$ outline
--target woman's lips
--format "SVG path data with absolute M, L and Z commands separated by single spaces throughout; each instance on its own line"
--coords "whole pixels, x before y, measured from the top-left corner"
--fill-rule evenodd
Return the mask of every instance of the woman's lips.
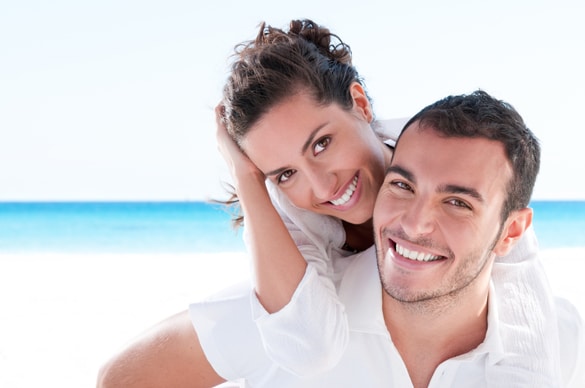
M 342 206 L 348 202 L 352 197 L 357 187 L 358 180 L 358 176 L 356 175 L 348 186 L 344 193 L 336 199 L 330 200 L 329 202 L 334 205 L 337 206 Z

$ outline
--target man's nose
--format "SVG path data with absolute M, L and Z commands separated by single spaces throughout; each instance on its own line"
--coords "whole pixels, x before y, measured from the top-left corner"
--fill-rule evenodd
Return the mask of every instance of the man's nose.
M 402 227 L 406 234 L 412 237 L 422 236 L 427 235 L 433 231 L 435 226 L 435 214 L 431 206 L 423 200 L 415 200 L 407 207 L 404 210 L 401 220 Z

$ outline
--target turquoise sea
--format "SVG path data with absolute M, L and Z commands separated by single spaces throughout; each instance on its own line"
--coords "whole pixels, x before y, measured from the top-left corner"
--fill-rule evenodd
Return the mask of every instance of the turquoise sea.
M 244 251 L 241 232 L 234 230 L 230 223 L 231 215 L 219 205 L 202 202 L 0 202 L 0 253 L 54 252 L 119 253 L 188 253 Z M 535 229 L 542 249 L 565 247 L 585 247 L 585 201 L 534 201 L 531 205 L 535 211 Z
M 220 205 L 201 202 L 5 202 L 0 202 L 0 252 L 74 252 L 107 253 L 172 253 L 244 251 L 241 233 L 230 226 L 231 215 Z

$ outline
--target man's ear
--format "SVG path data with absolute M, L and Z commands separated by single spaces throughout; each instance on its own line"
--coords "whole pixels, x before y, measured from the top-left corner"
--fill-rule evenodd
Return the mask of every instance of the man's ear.
M 373 119 L 373 114 L 371 105 L 369 100 L 363 87 L 359 83 L 353 82 L 350 86 L 350 93 L 352 97 L 354 104 L 354 108 L 355 112 L 364 118 L 369 123 L 371 123 Z
M 511 212 L 506 221 L 499 240 L 494 249 L 494 253 L 498 256 L 503 256 L 509 253 L 518 240 L 522 237 L 524 233 L 532 223 L 533 211 L 531 208 L 525 208 Z

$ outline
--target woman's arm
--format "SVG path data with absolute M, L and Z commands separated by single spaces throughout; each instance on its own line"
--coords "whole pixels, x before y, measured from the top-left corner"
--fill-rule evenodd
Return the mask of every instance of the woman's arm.
M 243 153 L 227 132 L 221 118 L 222 106 L 216 107 L 217 135 L 218 147 L 227 164 L 232 176 L 243 214 L 248 236 L 248 249 L 251 256 L 255 291 L 260 302 L 267 312 L 272 313 L 280 310 L 290 301 L 305 272 L 307 264 L 294 242 L 271 201 L 265 183 L 265 176 Z
M 284 369 L 299 375 L 310 375 L 334 366 L 341 357 L 348 341 L 348 328 L 343 305 L 339 302 L 329 269 L 330 259 L 323 240 L 327 240 L 327 230 L 318 231 L 326 235 L 321 241 L 312 240 L 289 219 L 286 224 L 272 202 L 263 174 L 241 151 L 229 135 L 220 120 L 220 106 L 216 111 L 218 130 L 217 137 L 220 150 L 230 169 L 244 217 L 246 244 L 252 259 L 254 284 L 257 301 L 254 312 L 259 331 L 269 357 Z M 307 218 L 322 217 L 306 211 Z

